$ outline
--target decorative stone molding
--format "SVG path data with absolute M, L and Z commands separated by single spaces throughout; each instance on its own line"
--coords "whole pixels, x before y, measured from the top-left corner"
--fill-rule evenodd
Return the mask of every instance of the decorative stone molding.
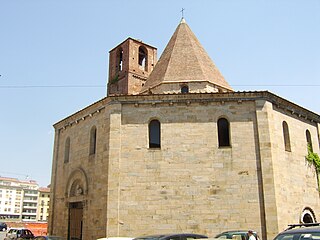
M 88 179 L 84 170 L 80 168 L 76 168 L 70 175 L 67 184 L 66 188 L 65 193 L 66 198 L 83 196 L 87 195 L 88 191 Z
M 313 210 L 309 207 L 305 207 L 302 212 L 301 214 L 300 221 L 301 223 L 315 223 L 317 222 L 316 217 Z M 307 219 L 307 222 L 306 221 Z

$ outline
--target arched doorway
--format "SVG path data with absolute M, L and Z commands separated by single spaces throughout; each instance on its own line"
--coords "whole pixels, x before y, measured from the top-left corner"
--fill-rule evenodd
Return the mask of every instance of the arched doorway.
M 84 208 L 86 201 L 88 189 L 87 178 L 85 173 L 83 169 L 79 168 L 73 171 L 70 175 L 67 185 L 66 192 L 66 196 L 68 199 L 69 204 L 68 205 L 68 239 L 77 240 L 83 240 L 83 229 L 84 223 L 83 225 Z
M 307 207 L 305 208 L 304 208 L 301 215 L 301 220 L 300 218 L 301 223 L 307 224 L 310 223 L 314 223 L 316 222 L 316 218 L 314 212 L 311 208 Z

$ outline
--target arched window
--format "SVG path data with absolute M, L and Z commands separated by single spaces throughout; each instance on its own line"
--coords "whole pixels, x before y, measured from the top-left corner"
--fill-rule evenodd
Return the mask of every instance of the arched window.
M 224 118 L 220 118 L 217 123 L 218 127 L 218 135 L 219 147 L 230 146 L 230 141 L 229 128 L 229 124 L 228 120 Z
M 65 142 L 65 150 L 64 159 L 64 163 L 68 163 L 69 162 L 70 150 L 70 137 L 67 137 L 66 141 Z
M 308 130 L 306 130 L 306 138 L 308 146 L 310 146 L 311 151 L 313 151 L 312 143 L 310 131 Z
M 94 155 L 96 152 L 96 146 L 97 130 L 95 126 L 94 125 L 91 129 L 90 134 L 90 146 L 89 155 Z
M 161 146 L 161 131 L 160 122 L 157 120 L 151 120 L 149 124 L 149 148 L 160 148 Z
M 117 69 L 118 71 L 122 71 L 123 69 L 123 49 L 121 48 L 119 48 L 117 52 Z
M 181 93 L 189 93 L 189 87 L 186 85 L 185 85 L 181 87 Z
M 141 46 L 139 48 L 139 53 L 138 62 L 139 66 L 141 66 L 143 70 L 147 71 L 147 64 L 148 63 L 147 59 L 148 61 L 147 56 L 147 49 L 145 47 Z
M 283 133 L 284 141 L 285 151 L 291 151 L 290 137 L 289 132 L 288 125 L 284 120 L 282 124 L 283 129 Z

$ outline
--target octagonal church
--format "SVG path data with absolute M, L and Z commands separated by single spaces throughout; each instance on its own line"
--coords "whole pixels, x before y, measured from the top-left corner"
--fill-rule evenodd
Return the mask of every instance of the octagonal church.
M 110 51 L 107 96 L 54 124 L 55 132 L 51 187 L 52 194 L 49 222 L 49 234 L 60 235 L 73 239 L 94 240 L 101 237 L 125 236 L 134 237 L 149 234 L 180 232 L 189 232 L 205 234 L 211 237 L 223 231 L 239 229 L 255 229 L 263 240 L 270 240 L 290 223 L 316 222 L 320 217 L 320 205 L 318 179 L 314 168 L 305 162 L 309 144 L 313 152 L 319 153 L 319 115 L 268 91 L 251 91 L 235 92 L 217 68 L 183 18 L 182 18 L 158 61 L 156 48 L 139 40 L 128 38 Z

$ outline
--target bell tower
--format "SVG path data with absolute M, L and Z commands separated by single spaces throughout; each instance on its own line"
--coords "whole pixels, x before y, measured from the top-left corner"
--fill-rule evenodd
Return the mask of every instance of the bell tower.
M 109 73 L 108 80 L 107 95 L 134 95 L 139 94 L 147 79 L 149 75 L 152 71 L 157 61 L 157 50 L 156 48 L 146 44 L 139 40 L 128 38 L 113 49 L 109 51 Z

